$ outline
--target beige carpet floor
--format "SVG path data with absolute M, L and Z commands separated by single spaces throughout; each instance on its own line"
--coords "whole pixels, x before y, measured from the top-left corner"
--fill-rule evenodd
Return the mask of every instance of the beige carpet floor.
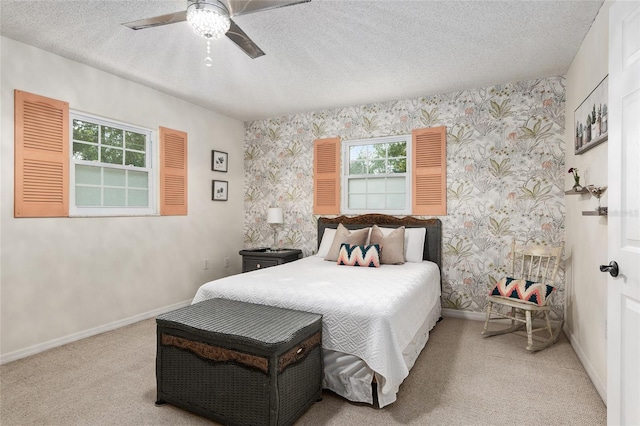
M 402 385 L 396 403 L 382 409 L 351 403 L 325 390 L 323 400 L 313 405 L 298 421 L 299 425 L 606 425 L 606 408 L 564 335 L 554 346 L 530 355 L 525 349 L 526 339 L 515 335 L 481 338 L 481 322 L 446 317 L 432 331 L 430 339 L 409 376 Z M 0 366 L 0 422 L 1 426 L 24 425 L 188 425 L 213 424 L 208 420 L 169 405 L 155 407 L 155 321 L 151 319 Z

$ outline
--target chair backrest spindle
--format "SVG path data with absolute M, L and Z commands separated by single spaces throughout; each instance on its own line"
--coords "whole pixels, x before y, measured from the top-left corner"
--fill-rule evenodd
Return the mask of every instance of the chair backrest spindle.
M 541 257 L 537 257 L 537 263 L 536 276 L 538 277 L 542 276 L 540 274 L 541 266 L 542 268 L 543 258 Z M 532 264 L 534 261 L 534 259 L 532 255 Z
M 558 271 L 564 246 L 564 242 L 556 247 L 550 247 L 527 245 L 518 245 L 514 237 L 512 244 L 511 256 L 512 264 L 511 272 L 514 278 L 522 278 L 533 281 L 549 284 L 553 284 Z M 515 275 L 518 262 L 519 275 Z

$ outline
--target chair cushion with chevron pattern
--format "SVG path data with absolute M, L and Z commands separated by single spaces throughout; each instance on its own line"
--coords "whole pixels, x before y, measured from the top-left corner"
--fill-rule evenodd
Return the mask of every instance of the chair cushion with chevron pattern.
M 490 293 L 490 295 L 510 299 L 516 299 L 526 303 L 541 306 L 546 305 L 549 297 L 555 289 L 555 287 L 537 282 L 506 277 L 498 281 Z
M 373 267 L 380 267 L 380 245 L 376 244 L 370 245 L 352 245 L 344 243 L 341 245 L 337 263 L 339 265 Z

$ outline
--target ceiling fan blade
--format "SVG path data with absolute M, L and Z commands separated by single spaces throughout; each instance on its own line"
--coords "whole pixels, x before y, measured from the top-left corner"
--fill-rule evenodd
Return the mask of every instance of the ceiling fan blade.
M 230 39 L 241 49 L 249 56 L 253 59 L 257 58 L 266 54 L 246 35 L 243 30 L 239 28 L 235 22 L 232 19 L 230 28 L 226 34 L 226 36 Z
M 186 10 L 168 14 L 124 23 L 122 25 L 126 26 L 134 30 L 137 30 L 155 27 L 179 22 L 186 21 Z
M 239 16 L 261 11 L 294 5 L 311 1 L 312 0 L 222 0 L 222 2 L 226 4 L 231 16 Z

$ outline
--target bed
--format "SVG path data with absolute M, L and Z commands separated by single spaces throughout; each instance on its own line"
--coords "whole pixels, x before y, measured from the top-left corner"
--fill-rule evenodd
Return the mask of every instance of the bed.
M 351 401 L 375 404 L 383 407 L 394 402 L 401 383 L 405 379 L 427 341 L 430 332 L 441 316 L 441 222 L 437 219 L 398 218 L 385 215 L 374 214 L 354 217 L 318 218 L 318 253 L 290 263 L 215 280 L 200 286 L 192 303 L 212 298 L 223 298 L 323 314 L 323 329 L 324 387 Z M 342 266 L 325 260 L 326 242 L 333 239 L 339 224 L 352 231 L 364 228 L 370 228 L 374 223 L 388 233 L 399 227 L 405 227 L 405 254 L 413 259 L 401 265 L 383 264 L 376 268 Z

